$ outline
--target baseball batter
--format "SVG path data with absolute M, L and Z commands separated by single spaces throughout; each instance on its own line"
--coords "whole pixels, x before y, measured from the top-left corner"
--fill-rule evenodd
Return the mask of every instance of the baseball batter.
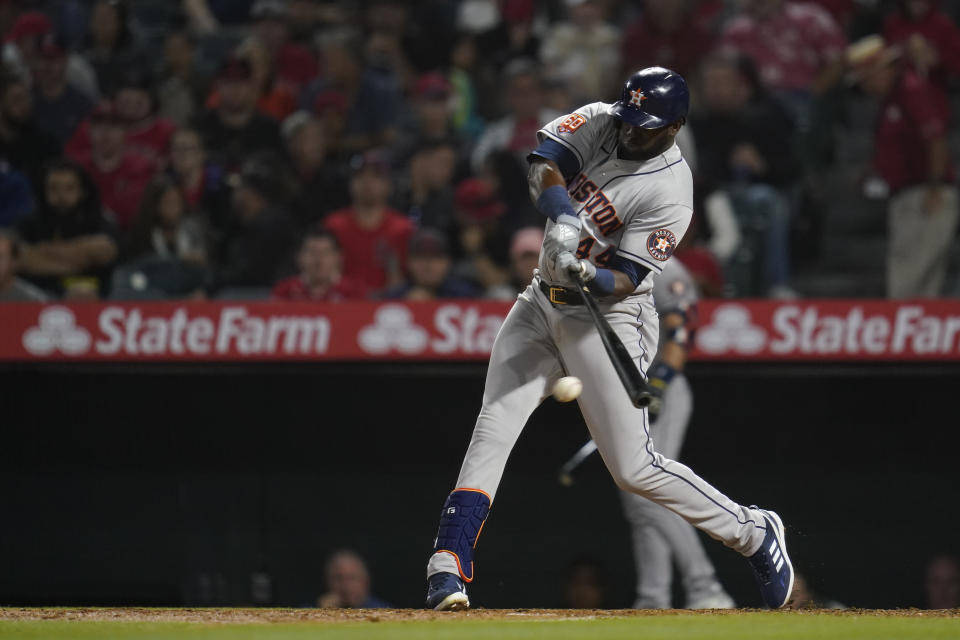
M 508 457 L 526 421 L 561 375 L 578 376 L 585 385 L 578 401 L 588 429 L 617 486 L 663 506 L 750 559 L 766 605 L 779 608 L 789 600 L 794 572 L 786 554 L 782 523 L 775 513 L 735 503 L 681 464 L 663 457 L 654 447 L 646 410 L 634 408 L 605 352 L 598 333 L 573 286 L 574 273 L 584 279 L 641 372 L 645 374 L 657 349 L 659 328 L 651 294 L 655 275 L 660 273 L 690 223 L 693 196 L 691 173 L 673 139 L 686 121 L 690 93 L 683 78 L 670 70 L 652 66 L 629 77 L 617 103 L 592 103 L 550 123 L 538 132 L 540 145 L 530 156 L 529 182 L 532 199 L 548 219 L 537 274 L 510 311 L 493 345 L 480 413 L 455 487 L 443 505 L 434 551 L 427 565 L 427 607 L 443 611 L 470 607 L 465 584 L 474 580 L 474 549 L 495 496 Z

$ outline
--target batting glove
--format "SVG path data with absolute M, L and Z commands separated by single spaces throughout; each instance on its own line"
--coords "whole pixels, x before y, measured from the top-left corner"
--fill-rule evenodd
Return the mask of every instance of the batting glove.
M 556 223 L 545 236 L 543 244 L 543 248 L 546 256 L 549 260 L 555 261 L 562 252 L 572 252 L 576 250 L 579 244 L 579 240 L 580 232 L 578 228 L 572 225 L 564 223 Z
M 651 423 L 655 422 L 658 418 L 662 410 L 664 392 L 676 374 L 678 372 L 670 366 L 663 362 L 659 362 L 650 372 L 648 382 L 648 388 L 651 394 L 651 402 L 647 407 L 649 419 Z

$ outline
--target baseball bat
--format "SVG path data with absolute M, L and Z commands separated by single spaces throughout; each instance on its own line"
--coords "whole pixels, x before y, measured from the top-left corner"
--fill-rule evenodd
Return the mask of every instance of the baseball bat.
M 595 300 L 588 291 L 581 275 L 575 275 L 574 281 L 598 331 L 606 351 L 632 403 L 639 409 L 648 406 L 652 400 L 652 396 L 644 379 L 622 341 L 601 313 Z
M 561 485 L 565 486 L 569 486 L 573 484 L 573 479 L 572 472 L 598 448 L 596 444 L 592 439 L 587 441 L 573 456 L 562 465 L 558 475 L 558 480 Z

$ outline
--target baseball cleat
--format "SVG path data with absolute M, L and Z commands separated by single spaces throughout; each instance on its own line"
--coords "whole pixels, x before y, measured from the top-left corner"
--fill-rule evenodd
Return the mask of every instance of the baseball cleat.
M 449 573 L 438 573 L 429 577 L 426 607 L 439 611 L 456 611 L 469 609 L 470 605 L 464 583 L 459 576 Z
M 748 558 L 760 587 L 764 603 L 772 609 L 780 608 L 789 601 L 794 583 L 794 571 L 786 551 L 784 529 L 780 518 L 775 512 L 758 509 L 767 522 L 767 531 L 760 549 Z
M 686 604 L 686 609 L 730 609 L 736 607 L 735 601 L 718 583 L 715 588 L 701 595 L 691 597 Z

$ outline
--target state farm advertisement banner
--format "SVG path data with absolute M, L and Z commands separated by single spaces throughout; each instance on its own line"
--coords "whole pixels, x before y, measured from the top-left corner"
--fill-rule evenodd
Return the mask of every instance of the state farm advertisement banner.
M 327 304 L 291 303 L 146 303 L 52 305 L 0 304 L 0 360 L 105 361 L 248 361 L 409 359 L 414 360 L 487 360 L 495 337 L 510 305 L 498 302 L 472 301 L 452 303 L 349 303 Z
M 187 303 L 153 302 L 144 303 L 0 304 L 0 361 L 276 361 L 445 360 L 486 361 L 495 337 L 510 307 L 508 303 L 470 300 L 415 303 Z M 701 302 L 692 361 L 960 361 L 960 301 L 933 300 L 913 302 L 814 300 L 789 302 L 724 300 Z

